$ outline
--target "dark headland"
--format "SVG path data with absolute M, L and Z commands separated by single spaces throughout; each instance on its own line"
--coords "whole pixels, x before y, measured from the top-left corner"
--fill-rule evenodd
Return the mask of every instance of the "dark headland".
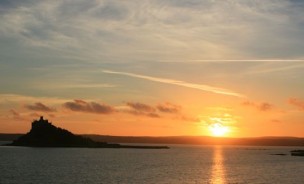
M 55 126 L 50 122 L 40 117 L 40 119 L 32 121 L 32 127 L 30 131 L 26 134 L 21 136 L 15 140 L 11 143 L 5 146 L 14 146 L 37 147 L 68 147 L 91 148 L 125 148 L 146 149 L 168 149 L 168 146 L 153 146 L 131 145 L 123 145 L 115 143 L 100 142 L 94 141 L 92 139 L 78 135 L 75 135 L 67 130 Z

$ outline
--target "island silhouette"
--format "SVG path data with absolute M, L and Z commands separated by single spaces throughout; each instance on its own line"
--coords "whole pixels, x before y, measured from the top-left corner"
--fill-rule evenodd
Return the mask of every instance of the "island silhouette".
M 157 146 L 135 145 L 123 145 L 115 143 L 100 142 L 94 141 L 92 139 L 78 135 L 75 135 L 69 131 L 55 126 L 50 122 L 41 116 L 39 120 L 34 120 L 32 123 L 32 127 L 30 131 L 26 134 L 21 136 L 6 146 L 15 146 L 38 147 L 68 147 L 91 148 L 127 148 L 148 149 L 168 149 L 168 146 Z

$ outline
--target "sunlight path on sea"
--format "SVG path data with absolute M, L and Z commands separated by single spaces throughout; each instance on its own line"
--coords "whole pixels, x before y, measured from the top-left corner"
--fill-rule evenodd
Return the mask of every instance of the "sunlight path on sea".
M 220 146 L 215 146 L 213 152 L 213 162 L 211 170 L 211 176 L 210 183 L 215 184 L 222 184 L 226 183 L 225 172 L 225 168 L 223 156 L 223 148 Z

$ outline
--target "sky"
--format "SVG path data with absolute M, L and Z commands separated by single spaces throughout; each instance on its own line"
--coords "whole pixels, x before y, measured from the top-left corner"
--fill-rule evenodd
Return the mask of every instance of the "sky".
M 225 131 L 224 136 L 235 137 L 283 136 L 304 137 L 304 2 L 299 0 L 203 0 L 135 0 L 131 1 L 107 0 L 64 0 L 60 1 L 42 0 L 1 0 L 0 8 L 0 133 L 24 133 L 29 131 L 32 120 L 44 116 L 56 125 L 78 134 L 124 135 L 139 136 L 206 135 L 214 135 L 211 128 L 220 127 Z

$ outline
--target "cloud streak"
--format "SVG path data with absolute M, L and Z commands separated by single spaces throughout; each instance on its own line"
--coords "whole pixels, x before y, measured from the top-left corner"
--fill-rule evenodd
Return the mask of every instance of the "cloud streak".
M 278 72 L 282 72 L 288 70 L 300 69 L 304 68 L 304 60 L 301 60 L 297 61 L 286 61 L 284 66 L 277 66 L 277 62 L 273 62 L 268 66 L 265 68 L 258 69 L 251 71 L 245 73 L 247 74 L 258 74 L 267 73 Z M 275 63 L 275 65 L 273 64 Z
M 188 88 L 197 89 L 202 91 L 225 95 L 238 97 L 243 98 L 246 96 L 244 95 L 227 89 L 215 87 L 207 85 L 192 83 L 187 82 L 178 80 L 162 78 L 148 76 L 144 75 L 134 74 L 135 73 L 120 72 L 108 70 L 103 70 L 104 73 L 120 75 L 143 79 L 155 82 L 163 83 L 168 84 L 185 87 Z
M 304 62 L 304 59 L 202 59 L 182 60 L 174 59 L 176 60 L 157 60 L 154 62 L 167 63 L 206 63 L 213 62 L 217 63 L 232 62 Z

